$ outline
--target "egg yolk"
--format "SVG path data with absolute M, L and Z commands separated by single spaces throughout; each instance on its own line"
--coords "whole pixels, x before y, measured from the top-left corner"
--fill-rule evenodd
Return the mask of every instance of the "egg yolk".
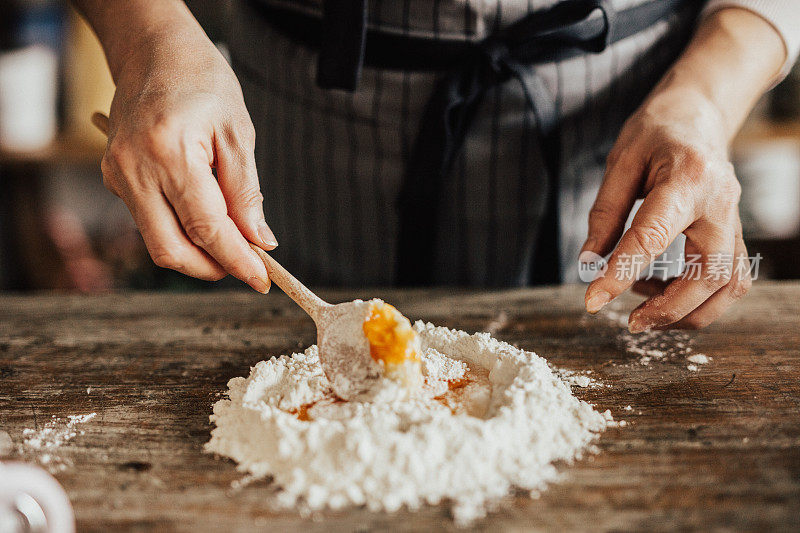
M 390 304 L 373 302 L 370 306 L 370 314 L 363 324 L 363 331 L 370 345 L 370 352 L 373 359 L 384 364 L 387 370 L 404 365 L 409 362 L 419 363 L 420 357 L 417 350 L 416 333 L 411 327 L 409 320 Z

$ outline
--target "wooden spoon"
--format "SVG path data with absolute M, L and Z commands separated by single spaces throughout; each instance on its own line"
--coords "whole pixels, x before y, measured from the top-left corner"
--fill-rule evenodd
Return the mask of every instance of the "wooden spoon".
M 293 276 L 265 251 L 250 242 L 251 248 L 256 252 L 266 267 L 270 280 L 276 284 L 314 320 L 317 330 L 317 343 L 321 366 L 335 393 L 344 400 L 352 400 L 369 392 L 382 375 L 380 366 L 371 358 L 369 344 L 361 328 L 369 312 L 369 303 L 359 300 L 333 305 L 324 301 Z M 93 113 L 92 123 L 103 133 L 108 134 L 108 117 L 101 113 Z
M 368 393 L 382 376 L 381 368 L 371 357 L 369 344 L 363 332 L 362 326 L 369 313 L 369 303 L 361 300 L 356 300 L 334 305 L 324 301 L 292 275 L 264 250 L 251 243 L 251 248 L 257 253 L 264 263 L 271 280 L 277 285 L 314 320 L 317 331 L 317 343 L 320 362 L 324 372 L 336 394 L 342 399 L 351 400 Z

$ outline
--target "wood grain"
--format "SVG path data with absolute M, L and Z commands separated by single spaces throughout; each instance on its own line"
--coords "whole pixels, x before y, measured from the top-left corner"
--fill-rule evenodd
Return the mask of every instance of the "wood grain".
M 375 295 L 395 304 L 405 315 L 471 331 L 492 329 L 499 338 L 536 351 L 561 368 L 588 370 L 608 387 L 575 390 L 579 396 L 629 422 L 627 427 L 609 429 L 599 440 L 600 453 L 563 468 L 564 478 L 535 500 L 520 496 L 509 499 L 504 508 L 473 525 L 476 530 L 564 529 L 583 530 L 701 529 L 706 530 L 796 530 L 800 524 L 800 283 L 761 283 L 717 325 L 692 335 L 694 351 L 713 357 L 699 372 L 689 372 L 684 355 L 643 366 L 626 349 L 621 327 L 606 317 L 589 317 L 582 312 L 580 286 L 495 292 L 433 291 L 321 292 L 331 302 Z M 444 506 L 385 516 L 360 509 L 305 518 L 293 513 L 271 513 L 263 501 L 275 488 L 262 480 L 235 492 L 230 484 L 243 477 L 230 462 L 201 453 L 210 431 L 208 414 L 229 378 L 248 374 L 250 365 L 264 358 L 301 349 L 315 340 L 313 321 L 282 294 L 261 295 L 241 292 L 194 295 L 166 294 L 125 294 L 91 297 L 69 296 L 0 297 L 0 426 L 19 445 L 23 429 L 37 427 L 51 417 L 96 412 L 97 417 L 57 453 L 73 464 L 55 475 L 72 499 L 80 530 L 278 530 L 299 529 L 317 531 L 453 529 Z M 13 452 L 9 458 L 30 461 L 41 459 L 34 452 Z M 627 296 L 617 309 L 632 309 L 636 298 Z

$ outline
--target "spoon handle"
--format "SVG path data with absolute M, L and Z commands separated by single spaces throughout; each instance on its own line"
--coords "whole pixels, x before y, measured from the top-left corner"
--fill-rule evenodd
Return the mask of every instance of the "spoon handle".
M 294 301 L 310 315 L 312 319 L 316 322 L 322 311 L 327 308 L 332 306 L 320 298 L 298 280 L 265 251 L 257 246 L 250 244 L 251 248 L 256 252 L 264 263 L 270 278 L 277 285 Z

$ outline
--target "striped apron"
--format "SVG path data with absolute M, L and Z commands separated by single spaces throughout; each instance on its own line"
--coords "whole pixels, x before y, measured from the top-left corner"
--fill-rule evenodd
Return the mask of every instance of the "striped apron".
M 257 133 L 256 154 L 268 221 L 281 243 L 275 256 L 303 280 L 318 285 L 363 286 L 393 285 L 403 276 L 398 250 L 404 238 L 404 258 L 427 265 L 424 283 L 481 286 L 514 286 L 577 280 L 577 254 L 586 234 L 588 213 L 601 181 L 605 159 L 623 123 L 685 46 L 694 25 L 697 9 L 680 10 L 597 52 L 521 66 L 522 83 L 502 82 L 487 89 L 471 116 L 470 125 L 441 182 L 434 214 L 420 210 L 409 233 L 401 200 L 424 111 L 443 73 L 406 65 L 388 68 L 365 64 L 354 92 L 322 89 L 317 85 L 318 55 L 314 35 L 297 37 L 276 26 L 272 10 L 322 18 L 321 0 L 241 0 L 235 4 L 230 44 L 232 57 Z M 370 31 L 397 37 L 457 43 L 478 43 L 534 13 L 547 10 L 560 3 L 548 0 L 370 0 L 366 25 Z M 536 79 L 552 94 L 558 159 L 553 165 L 542 146 L 540 117 L 528 103 L 524 81 Z M 609 1 L 618 12 L 643 1 Z M 415 257 L 414 240 L 429 243 Z M 551 218 L 553 231 L 545 231 Z

